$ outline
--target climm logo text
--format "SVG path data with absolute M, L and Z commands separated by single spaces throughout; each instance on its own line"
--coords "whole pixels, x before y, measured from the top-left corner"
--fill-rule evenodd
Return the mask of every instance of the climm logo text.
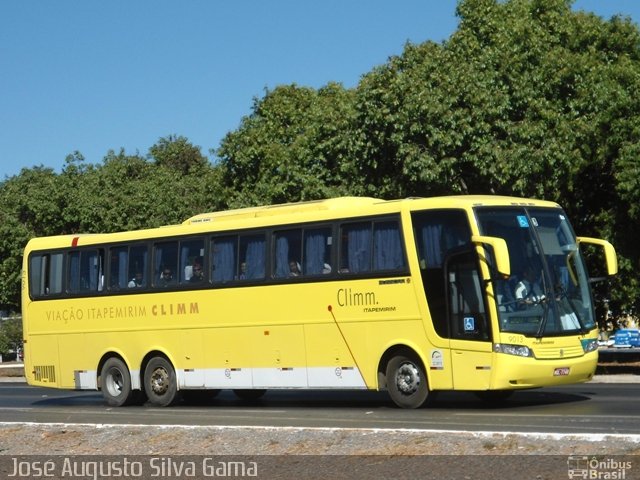
M 361 292 L 355 291 L 350 288 L 340 288 L 337 292 L 337 304 L 342 307 L 351 306 L 371 306 L 377 304 L 375 292 L 370 291 L 368 292 Z
M 194 314 L 199 314 L 199 307 L 197 302 L 193 302 L 189 304 L 184 303 L 168 304 L 156 304 L 151 307 L 151 312 L 153 316 L 179 315 Z

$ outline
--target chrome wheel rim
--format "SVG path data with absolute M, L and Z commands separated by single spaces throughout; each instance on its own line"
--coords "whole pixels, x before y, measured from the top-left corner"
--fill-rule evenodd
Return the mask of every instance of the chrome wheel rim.
M 396 384 L 398 391 L 405 395 L 410 395 L 415 393 L 419 389 L 421 382 L 420 374 L 418 368 L 412 363 L 407 362 L 402 364 L 401 364 L 396 373 Z
M 120 395 L 123 390 L 124 381 L 123 377 L 122 372 L 116 369 L 110 370 L 105 383 L 106 388 L 108 392 L 111 396 L 116 397 Z
M 153 371 L 150 379 L 151 387 L 153 393 L 160 396 L 165 394 L 169 388 L 169 375 L 167 371 L 163 368 L 158 368 Z

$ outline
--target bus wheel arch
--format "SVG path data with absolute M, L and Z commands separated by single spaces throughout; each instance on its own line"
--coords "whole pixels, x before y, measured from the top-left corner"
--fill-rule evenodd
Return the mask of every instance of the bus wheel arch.
M 430 389 L 427 372 L 425 365 L 420 356 L 412 349 L 404 345 L 397 345 L 388 349 L 383 355 L 378 366 L 378 385 L 380 390 L 387 390 L 393 402 L 401 408 L 417 408 L 429 404 L 435 397 L 435 393 Z
M 148 399 L 152 404 L 163 407 L 175 405 L 181 398 L 181 393 L 178 387 L 177 373 L 172 361 L 163 353 L 159 351 L 152 351 L 147 354 L 142 362 L 141 377 L 143 389 Z

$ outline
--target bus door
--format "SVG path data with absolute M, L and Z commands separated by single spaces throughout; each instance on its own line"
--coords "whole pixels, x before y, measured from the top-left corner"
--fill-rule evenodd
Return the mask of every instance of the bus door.
M 434 348 L 430 355 L 431 363 L 428 367 L 431 371 L 433 381 L 439 379 L 442 385 L 449 385 L 457 389 L 486 389 L 489 385 L 491 373 L 492 347 L 490 325 L 486 311 L 477 253 L 471 242 L 471 231 L 466 212 L 460 209 L 439 209 L 413 212 L 412 223 L 421 272 L 422 282 L 427 302 L 430 319 L 436 337 L 430 339 Z
M 468 247 L 459 253 L 454 253 L 447 258 L 446 263 L 448 318 L 453 374 L 453 385 L 455 389 L 486 389 L 490 386 L 492 362 L 492 348 L 490 323 L 485 304 L 484 290 L 478 263 L 478 257 L 476 251 Z

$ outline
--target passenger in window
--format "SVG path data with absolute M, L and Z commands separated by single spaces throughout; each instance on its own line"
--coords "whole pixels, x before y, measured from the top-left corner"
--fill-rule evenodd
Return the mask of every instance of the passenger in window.
M 322 274 L 330 274 L 332 271 L 332 267 L 328 263 L 324 263 L 323 265 Z
M 302 275 L 301 268 L 300 264 L 296 261 L 292 259 L 289 263 L 289 267 L 290 271 L 289 276 L 292 277 L 297 277 Z
M 135 276 L 129 281 L 128 286 L 130 288 L 140 287 L 143 286 L 143 276 L 142 272 L 136 272 Z
M 161 287 L 165 287 L 170 285 L 174 283 L 173 273 L 171 269 L 167 268 L 164 268 L 162 272 L 160 277 L 159 284 L 157 284 Z
M 240 273 L 238 278 L 242 280 L 247 278 L 247 266 L 246 262 L 241 262 L 240 267 Z
M 202 257 L 197 257 L 194 262 L 192 269 L 192 277 L 188 280 L 192 283 L 199 283 L 203 281 L 204 277 L 204 273 L 202 263 Z

